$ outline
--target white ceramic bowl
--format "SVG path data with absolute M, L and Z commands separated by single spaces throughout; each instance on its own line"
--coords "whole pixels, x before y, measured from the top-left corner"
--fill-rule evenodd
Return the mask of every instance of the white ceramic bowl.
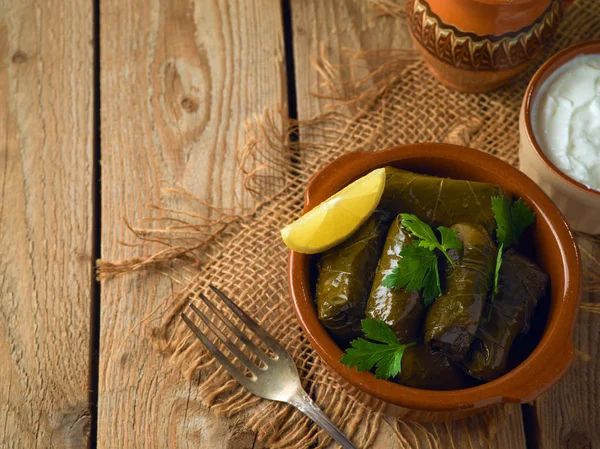
M 521 110 L 519 126 L 520 132 L 520 169 L 538 184 L 554 202 L 561 211 L 572 229 L 593 234 L 600 234 L 600 191 L 592 189 L 566 175 L 555 166 L 544 153 L 535 138 L 531 121 L 531 115 L 535 98 L 545 80 L 556 70 L 577 56 L 584 54 L 600 54 L 600 39 L 581 43 L 570 47 L 558 53 L 548 60 L 533 76 L 527 88 Z

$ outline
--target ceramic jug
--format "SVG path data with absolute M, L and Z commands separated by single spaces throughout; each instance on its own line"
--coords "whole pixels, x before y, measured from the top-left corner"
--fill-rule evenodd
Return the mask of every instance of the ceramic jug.
M 556 30 L 567 4 L 564 0 L 405 0 L 406 12 L 409 27 L 415 43 L 432 74 L 445 85 L 465 92 L 485 92 L 503 85 L 538 58 Z

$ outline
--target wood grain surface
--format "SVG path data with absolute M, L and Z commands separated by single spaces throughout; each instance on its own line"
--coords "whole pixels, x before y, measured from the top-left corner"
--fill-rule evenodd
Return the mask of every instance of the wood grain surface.
M 412 47 L 412 42 L 404 21 L 390 16 L 375 17 L 375 11 L 368 7 L 368 3 L 360 0 L 344 0 L 333 2 L 323 2 L 319 0 L 292 0 L 294 51 L 298 113 L 298 119 L 306 119 L 322 111 L 332 101 L 315 98 L 312 93 L 328 94 L 328 89 L 322 83 L 323 79 L 317 72 L 312 62 L 324 56 L 339 70 L 353 62 L 348 58 L 352 53 L 380 49 L 399 49 Z M 497 429 L 491 438 L 486 438 L 490 431 L 480 420 L 467 420 L 446 425 L 442 424 L 430 426 L 430 430 L 439 436 L 440 448 L 506 448 L 517 449 L 526 447 L 522 416 L 520 406 L 516 405 L 508 407 L 509 413 L 504 423 L 492 423 Z M 426 433 L 416 430 L 409 447 L 430 448 L 432 443 Z M 394 444 L 388 427 L 383 427 L 374 448 L 393 448 Z M 355 70 L 354 76 L 359 77 L 375 69 L 375 66 L 366 65 Z M 410 436 L 410 431 L 405 428 L 405 434 Z
M 93 83 L 92 2 L 64 1 L 57 3 L 9 0 L 0 2 L 0 359 L 0 447 L 28 448 L 39 447 L 83 448 L 87 446 L 90 429 L 90 410 L 88 399 L 90 326 L 92 297 L 92 251 Z
M 140 254 L 153 248 L 136 249 L 120 246 L 117 242 L 128 235 L 122 220 L 124 216 L 135 222 L 150 213 L 143 205 L 161 200 L 160 180 L 182 184 L 192 193 L 216 206 L 241 207 L 249 203 L 235 177 L 235 148 L 244 141 L 244 121 L 278 103 L 285 102 L 286 86 L 280 1 L 276 0 L 179 0 L 170 2 L 106 0 L 101 2 L 102 204 L 102 257 L 111 260 Z M 255 443 L 255 436 L 240 429 L 240 425 L 217 418 L 203 407 L 194 384 L 183 380 L 178 367 L 166 365 L 151 349 L 139 330 L 129 331 L 153 310 L 171 290 L 171 283 L 154 275 L 108 281 L 102 284 L 98 448 L 140 447 L 251 448 Z
M 569 371 L 562 380 L 535 402 L 535 412 L 539 426 L 531 431 L 538 441 L 538 448 L 591 449 L 600 448 L 600 315 L 598 308 L 600 301 L 600 291 L 584 292 L 574 335 L 574 345 L 578 352 Z M 578 241 L 584 264 L 593 257 L 600 261 L 600 241 L 587 238 L 579 238 Z M 600 279 L 598 267 L 594 272 L 597 286 Z M 595 304 L 595 313 L 585 304 Z
M 319 60 L 325 57 L 335 69 L 340 71 L 347 80 L 350 76 L 357 79 L 371 72 L 377 67 L 375 62 L 369 64 L 351 60 L 351 56 L 359 51 L 414 48 L 408 29 L 403 21 L 388 15 L 378 16 L 375 10 L 369 7 L 369 1 L 353 0 L 342 0 L 334 2 L 323 2 L 315 0 L 291 0 L 293 25 L 294 55 L 298 112 L 298 118 L 308 118 L 323 111 L 330 104 L 332 100 L 316 98 L 312 93 L 321 94 L 331 93 L 323 83 L 323 77 L 316 68 Z M 349 68 L 352 64 L 352 73 Z

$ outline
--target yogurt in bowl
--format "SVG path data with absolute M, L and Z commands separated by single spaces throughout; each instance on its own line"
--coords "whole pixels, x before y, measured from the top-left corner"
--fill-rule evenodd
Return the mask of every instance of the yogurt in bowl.
M 531 119 L 535 137 L 544 152 L 555 166 L 572 178 L 593 189 L 600 190 L 600 54 L 577 56 L 550 75 L 542 85 L 534 101 Z
M 520 168 L 548 194 L 559 208 L 573 229 L 594 234 L 600 234 L 600 41 L 587 41 L 568 48 L 551 57 L 533 76 L 526 91 L 520 117 Z

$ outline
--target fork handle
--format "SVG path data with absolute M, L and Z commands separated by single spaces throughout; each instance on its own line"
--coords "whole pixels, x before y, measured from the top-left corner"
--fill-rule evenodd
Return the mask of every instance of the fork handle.
M 337 442 L 341 445 L 343 449 L 358 449 L 346 437 L 325 414 L 303 389 L 299 389 L 297 393 L 288 400 L 288 403 L 292 405 L 307 416 L 322 428 Z

